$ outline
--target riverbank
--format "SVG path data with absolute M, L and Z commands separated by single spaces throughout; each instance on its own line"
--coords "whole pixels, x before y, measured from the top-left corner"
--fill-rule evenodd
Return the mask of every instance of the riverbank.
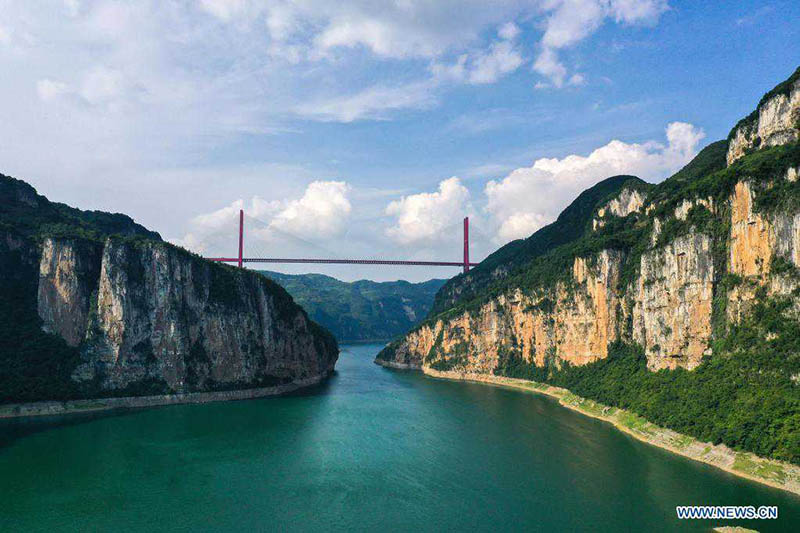
M 48 401 L 0 405 L 0 419 L 8 418 L 59 415 L 118 409 L 127 409 L 179 404 L 204 403 L 212 402 L 242 400 L 286 394 L 302 388 L 317 385 L 330 375 L 324 374 L 286 384 L 267 387 L 227 391 L 201 392 L 167 395 L 105 398 L 63 401 Z
M 800 466 L 760 457 L 752 453 L 737 451 L 723 445 L 701 442 L 694 438 L 656 425 L 629 411 L 604 405 L 578 396 L 566 389 L 521 379 L 482 374 L 473 374 L 413 367 L 434 378 L 476 382 L 530 391 L 557 398 L 561 405 L 589 416 L 611 423 L 618 429 L 639 440 L 683 456 L 721 469 L 732 474 L 776 488 L 800 495 Z M 376 364 L 395 369 L 410 369 L 409 365 L 403 365 L 377 360 Z

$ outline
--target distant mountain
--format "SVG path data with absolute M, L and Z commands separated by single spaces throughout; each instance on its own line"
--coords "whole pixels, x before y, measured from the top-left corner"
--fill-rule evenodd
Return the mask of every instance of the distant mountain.
M 378 282 L 364 280 L 348 283 L 329 276 L 317 274 L 290 275 L 269 271 L 260 272 L 284 287 L 308 313 L 312 319 L 330 330 L 339 341 L 387 340 L 404 333 L 425 318 L 430 310 L 436 293 L 447 280 L 435 279 L 420 283 L 411 283 L 406 281 Z

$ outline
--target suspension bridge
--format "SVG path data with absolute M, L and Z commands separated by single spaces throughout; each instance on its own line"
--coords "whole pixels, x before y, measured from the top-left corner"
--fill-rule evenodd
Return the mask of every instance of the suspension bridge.
M 298 264 L 343 264 L 376 265 L 424 266 L 461 267 L 466 274 L 470 268 L 479 264 L 470 262 L 469 255 L 469 217 L 463 218 L 463 259 L 459 261 L 432 261 L 389 259 L 353 259 L 331 258 L 294 258 L 272 257 L 244 257 L 244 223 L 245 219 L 244 210 L 239 210 L 238 257 L 205 257 L 210 261 L 235 263 L 241 268 L 246 263 Z

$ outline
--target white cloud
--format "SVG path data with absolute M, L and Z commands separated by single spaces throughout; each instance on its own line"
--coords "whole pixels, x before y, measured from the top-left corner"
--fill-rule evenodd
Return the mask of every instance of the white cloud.
M 247 0 L 200 0 L 200 7 L 212 15 L 224 21 L 229 21 L 236 16 L 244 13 L 247 6 Z
M 562 87 L 568 70 L 558 59 L 557 54 L 553 49 L 545 48 L 536 59 L 533 66 L 534 70 L 547 78 L 557 87 Z M 537 82 L 536 88 L 546 88 L 548 85 L 542 82 Z
M 521 212 L 515 212 L 503 221 L 497 231 L 497 241 L 501 243 L 505 243 L 518 238 L 527 237 L 551 221 L 547 216 L 541 213 Z
M 558 49 L 573 45 L 582 40 L 597 29 L 602 24 L 604 17 L 608 15 L 603 5 L 608 3 L 601 0 L 556 0 L 549 5 L 549 14 L 546 20 L 544 33 L 541 42 L 544 49 Z
M 87 73 L 83 81 L 79 94 L 88 102 L 92 104 L 98 104 L 111 101 L 120 97 L 125 89 L 125 82 L 122 73 L 117 70 L 104 67 L 96 67 Z
M 469 75 L 469 82 L 475 84 L 495 83 L 502 75 L 515 71 L 523 62 L 522 54 L 515 48 L 513 44 L 507 41 L 492 43 L 488 52 L 480 54 L 475 57 L 472 70 Z
M 428 82 L 414 82 L 409 84 L 394 86 L 372 86 L 354 94 L 328 98 L 299 105 L 294 110 L 297 114 L 310 119 L 329 122 L 335 121 L 347 123 L 362 119 L 385 119 L 389 112 L 404 109 L 421 109 L 428 108 L 437 101 L 433 91 L 435 84 Z
M 64 5 L 69 15 L 74 17 L 78 15 L 81 9 L 81 5 L 79 0 L 64 0 Z
M 512 22 L 508 22 L 499 28 L 498 33 L 499 37 L 506 40 L 513 40 L 520 34 L 521 30 L 516 24 Z
M 648 181 L 657 181 L 676 171 L 690 161 L 696 154 L 699 143 L 705 136 L 703 131 L 690 124 L 673 121 L 666 128 L 667 145 L 654 141 L 639 143 L 626 143 L 615 139 L 591 152 L 588 156 L 570 155 L 563 158 L 543 158 L 536 160 L 532 166 L 516 169 L 501 180 L 487 182 L 485 190 L 487 201 L 486 209 L 499 228 L 496 239 L 500 244 L 516 238 L 527 237 L 536 230 L 554 219 L 579 193 L 606 178 L 621 174 L 632 174 Z
M 283 209 L 276 214 L 270 223 L 268 227 L 303 237 L 312 238 L 316 237 L 327 238 L 341 233 L 345 227 L 351 211 L 351 205 L 347 195 L 351 187 L 344 181 L 315 181 L 308 185 L 304 194 L 301 198 L 287 202 Z
M 282 205 L 281 201 L 267 201 L 257 196 L 253 196 L 248 206 L 243 199 L 236 200 L 229 205 L 211 212 L 193 217 L 190 222 L 190 231 L 181 239 L 176 239 L 176 243 L 197 253 L 218 252 L 220 247 L 219 242 L 232 241 L 236 233 L 238 224 L 240 210 L 244 210 L 248 216 L 258 219 L 270 218 L 280 211 Z
M 38 81 L 37 80 L 36 89 L 37 93 L 40 99 L 46 102 L 50 101 L 67 92 L 68 88 L 65 83 L 49 79 L 43 79 Z
M 580 73 L 576 73 L 569 77 L 568 85 L 573 86 L 580 86 L 586 84 L 585 76 Z
M 328 147 L 321 139 L 344 129 L 307 123 L 311 120 L 346 122 L 392 119 L 407 110 L 428 110 L 447 100 L 447 92 L 462 84 L 490 84 L 514 72 L 530 77 L 533 62 L 547 47 L 553 75 L 564 85 L 584 83 L 562 50 L 587 38 L 599 23 L 649 23 L 657 19 L 657 2 L 597 0 L 606 7 L 602 20 L 580 15 L 574 26 L 555 19 L 561 0 L 463 0 L 375 2 L 360 0 L 201 0 L 186 2 L 95 0 L 66 0 L 59 2 L 1 2 L 0 70 L 15 74 L 4 81 L 0 112 L 7 127 L 0 129 L 0 170 L 32 180 L 44 194 L 85 207 L 126 211 L 163 232 L 175 235 L 204 231 L 234 213 L 238 207 L 187 223 L 192 213 L 209 211 L 239 197 L 247 210 L 260 213 L 274 228 L 296 226 L 307 235 L 330 230 L 330 226 L 301 227 L 297 213 L 304 209 L 322 221 L 311 192 L 296 190 L 292 180 L 330 179 L 366 161 L 356 143 L 379 128 L 352 128 Z M 451 114 L 437 118 L 445 130 L 453 116 L 475 115 L 453 125 L 465 133 L 498 129 L 527 117 L 513 105 L 504 116 L 471 107 L 468 94 L 458 94 Z M 364 171 L 359 179 L 381 188 L 398 188 L 385 181 L 399 149 L 371 152 L 377 172 Z M 298 165 L 300 157 L 307 174 L 273 172 L 262 180 L 257 171 L 230 170 L 238 165 Z M 398 240 L 421 232 L 399 208 L 391 218 Z M 506 228 L 536 220 L 522 211 L 512 211 L 503 220 L 519 212 Z M 506 165 L 497 165 L 478 177 L 504 176 Z M 470 199 L 450 210 L 457 223 Z M 266 188 L 278 203 L 251 197 Z M 431 193 L 458 199 L 458 187 Z M 433 221 L 446 213 L 422 213 L 419 218 Z M 333 212 L 346 216 L 344 202 L 334 203 Z M 385 226 L 370 229 L 386 243 Z M 297 142 L 311 142 L 307 154 L 297 149 Z M 381 212 L 388 200 L 374 201 L 374 209 Z M 361 211 L 363 202 L 341 193 Z M 411 149 L 426 139 L 408 138 Z M 325 190 L 333 199 L 343 196 L 334 190 Z M 407 139 L 387 138 L 387 146 Z M 48 146 L 48 157 L 41 157 L 41 146 Z M 328 148 L 352 152 L 329 154 Z M 397 204 L 411 210 L 412 201 Z M 554 86 L 549 76 L 541 83 Z
M 228 248 L 237 230 L 239 211 L 244 210 L 246 217 L 246 235 L 249 242 L 270 242 L 286 236 L 297 239 L 325 239 L 341 234 L 345 228 L 352 209 L 349 197 L 351 187 L 344 181 L 315 181 L 308 184 L 302 196 L 298 198 L 269 201 L 254 195 L 248 203 L 239 199 L 224 207 L 208 213 L 199 215 L 191 219 L 189 232 L 181 239 L 175 240 L 178 244 L 199 253 L 215 252 Z
M 545 3 L 543 8 L 547 15 L 544 25 L 545 30 L 541 40 L 541 50 L 533 66 L 534 71 L 547 78 L 554 87 L 563 87 L 565 80 L 569 79 L 571 85 L 578 85 L 584 82 L 583 78 L 567 77 L 567 69 L 558 57 L 558 51 L 575 45 L 594 33 L 609 17 L 618 23 L 630 25 L 650 25 L 655 23 L 668 8 L 667 0 L 552 0 Z M 545 86 L 540 82 L 539 87 Z
M 483 84 L 494 83 L 504 75 L 516 70 L 523 64 L 524 60 L 519 43 L 515 41 L 520 32 L 519 28 L 513 23 L 507 23 L 499 28 L 498 33 L 500 40 L 492 42 L 485 50 L 479 50 L 459 55 L 454 62 L 449 64 L 437 62 L 432 63 L 430 69 L 436 79 L 443 80 L 452 80 L 474 84 Z
M 669 9 L 667 0 L 615 0 L 610 3 L 610 10 L 616 21 L 621 23 L 651 25 L 656 23 L 661 15 Z
M 389 204 L 386 208 L 385 214 L 395 218 L 393 225 L 386 230 L 386 234 L 395 241 L 404 245 L 421 242 L 427 244 L 442 238 L 442 228 L 458 223 L 468 210 L 469 192 L 456 176 L 451 178 L 441 181 L 436 192 L 418 194 L 406 196 Z

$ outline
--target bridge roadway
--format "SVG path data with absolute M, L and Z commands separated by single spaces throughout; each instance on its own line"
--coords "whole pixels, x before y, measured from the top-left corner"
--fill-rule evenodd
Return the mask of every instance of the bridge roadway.
M 323 264 L 349 264 L 382 265 L 417 266 L 440 266 L 463 267 L 464 262 L 423 261 L 399 260 L 346 259 L 330 259 L 276 258 L 242 258 L 241 263 L 292 263 L 296 264 L 300 263 Z M 219 258 L 205 258 L 210 261 L 239 263 L 240 259 L 238 258 L 217 257 Z M 469 263 L 470 267 L 478 266 L 478 263 Z
M 462 267 L 465 274 L 471 267 L 479 265 L 469 261 L 469 217 L 464 217 L 463 222 L 463 262 L 396 260 L 352 259 L 321 259 L 299 258 L 245 258 L 243 250 L 244 220 L 244 211 L 240 208 L 239 215 L 238 256 L 235 258 L 225 257 L 205 258 L 211 261 L 236 263 L 241 268 L 244 263 L 281 263 L 286 264 L 290 263 L 323 264 L 350 264 L 375 265 L 422 266 L 437 266 Z

